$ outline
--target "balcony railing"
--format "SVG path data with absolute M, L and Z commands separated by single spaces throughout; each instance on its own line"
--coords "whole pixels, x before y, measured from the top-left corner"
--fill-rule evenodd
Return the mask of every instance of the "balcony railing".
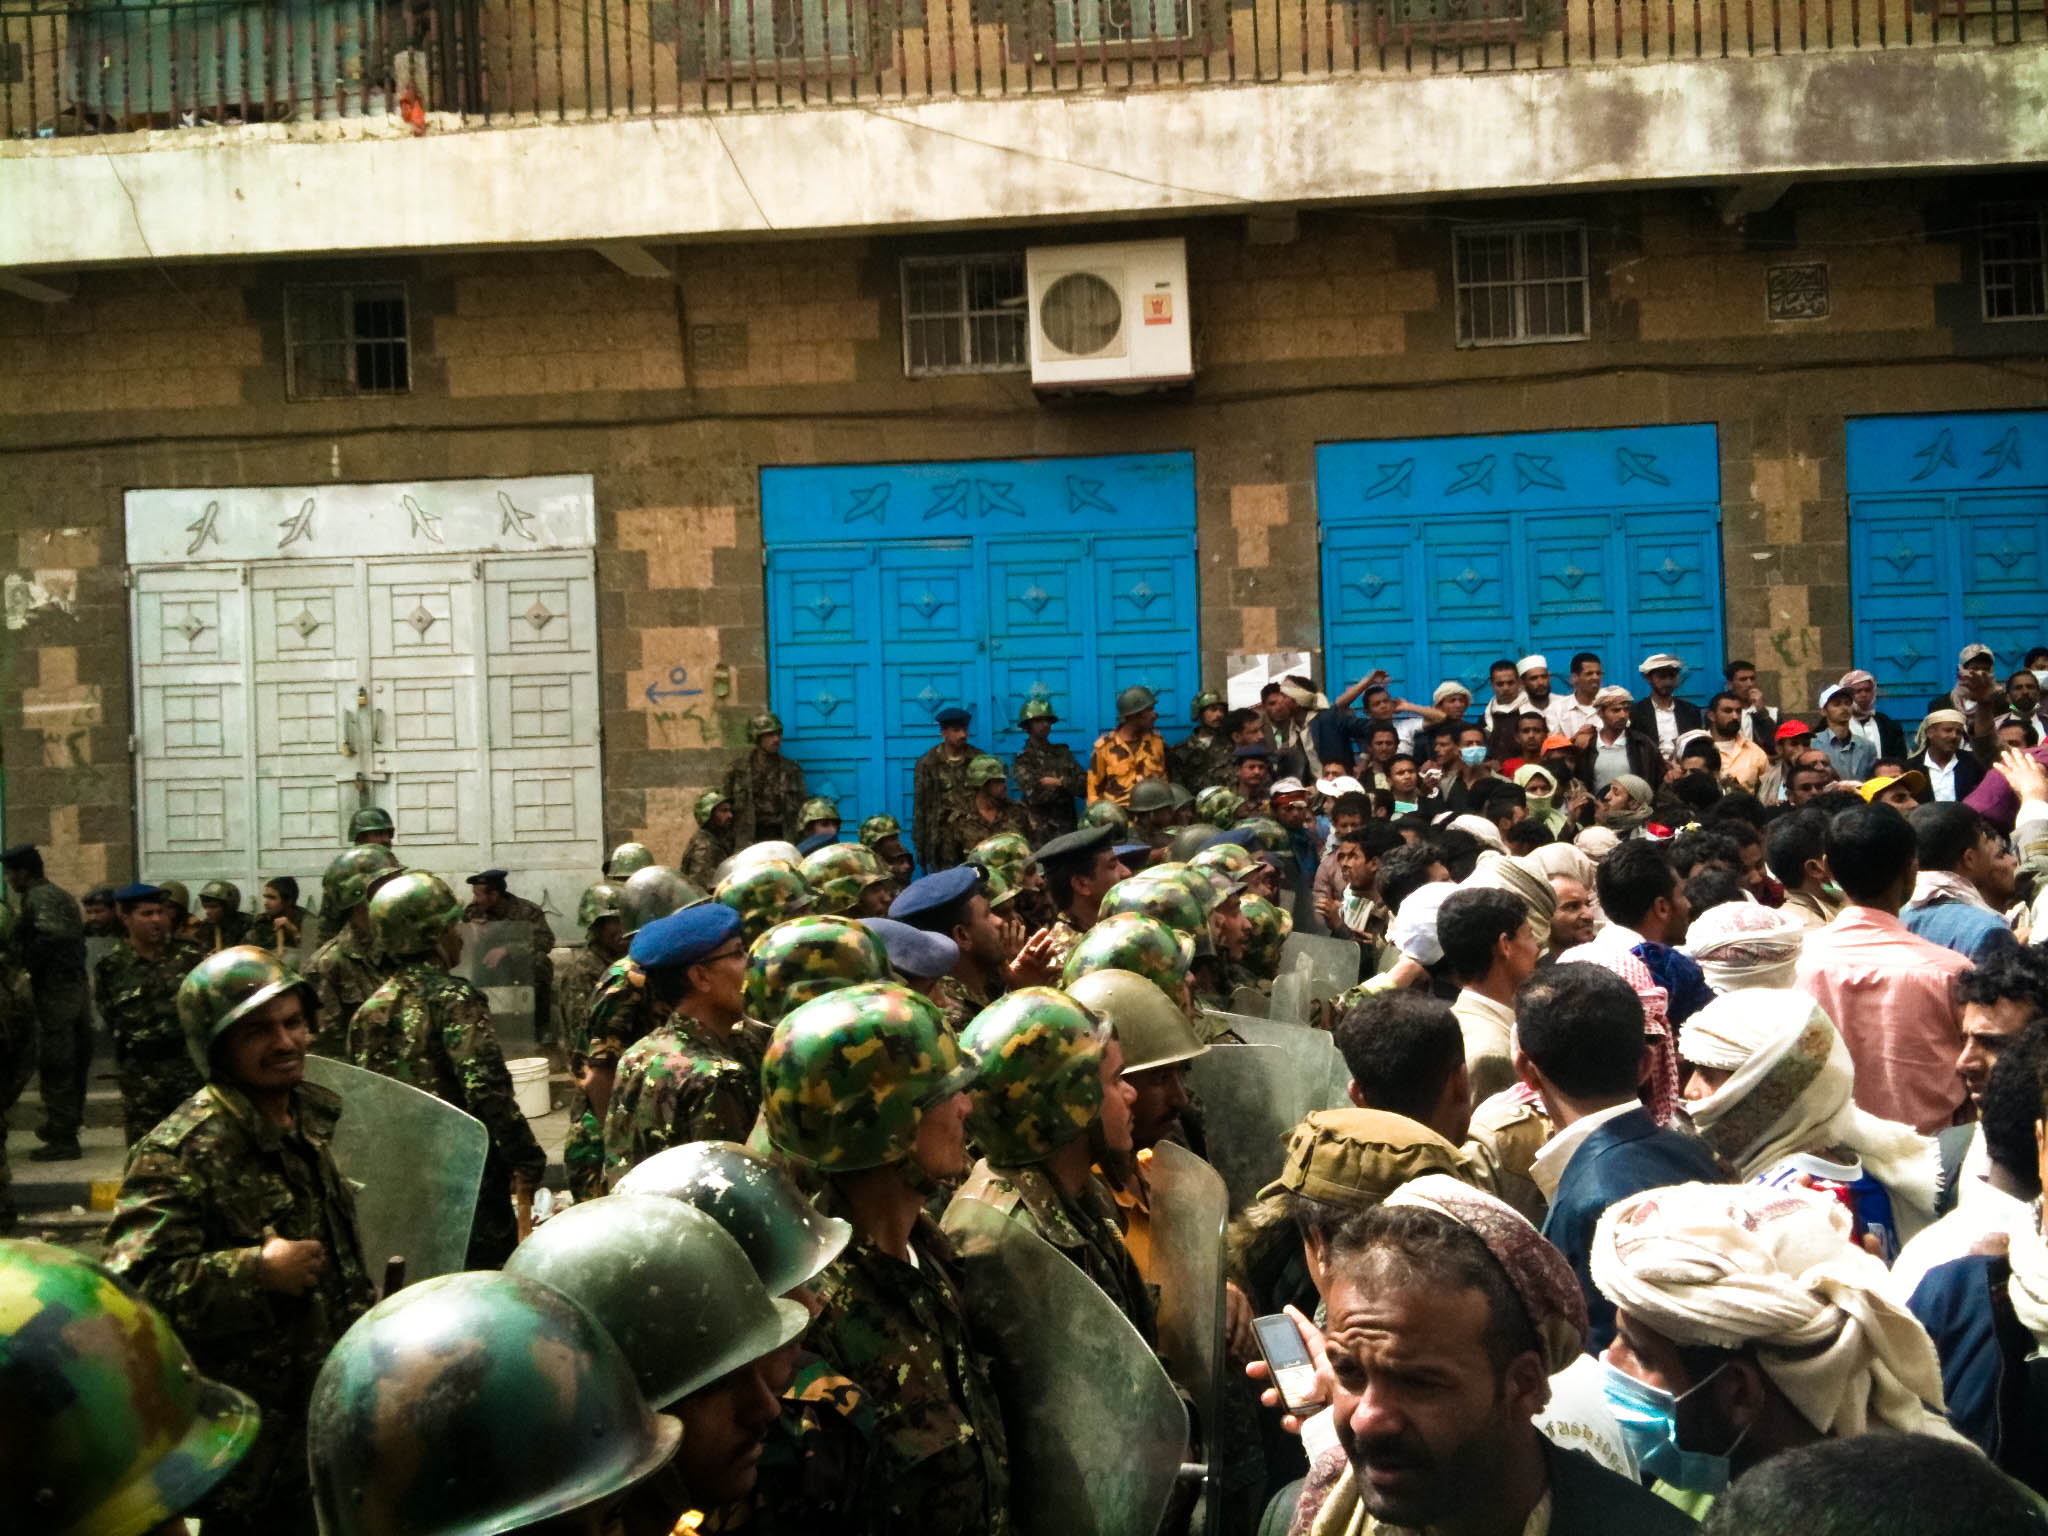
M 0 0 L 0 135 L 17 139 L 240 123 L 400 117 L 422 133 L 432 125 L 560 121 L 825 104 L 996 97 L 1322 78 L 1565 68 L 1592 64 L 2037 43 L 2048 38 L 2042 0 L 263 0 L 168 0 L 120 5 L 100 0 Z

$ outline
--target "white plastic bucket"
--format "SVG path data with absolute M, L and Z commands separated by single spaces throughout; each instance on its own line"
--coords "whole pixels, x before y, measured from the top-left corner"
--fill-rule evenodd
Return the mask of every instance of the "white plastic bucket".
M 510 1058 L 506 1064 L 512 1081 L 516 1101 L 522 1114 L 529 1120 L 544 1117 L 551 1111 L 550 1077 L 550 1061 L 545 1057 Z

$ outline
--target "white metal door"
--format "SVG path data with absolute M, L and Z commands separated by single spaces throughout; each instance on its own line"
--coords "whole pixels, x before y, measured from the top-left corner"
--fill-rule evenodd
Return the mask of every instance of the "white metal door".
M 359 799 L 357 775 L 366 765 L 356 741 L 363 675 L 358 647 L 363 630 L 359 569 L 354 562 L 250 566 L 255 753 L 256 867 L 276 873 L 332 854 Z
M 207 565 L 141 572 L 132 607 L 139 752 L 149 769 L 138 776 L 141 873 L 150 880 L 206 878 L 246 868 L 251 863 L 246 600 L 240 567 Z

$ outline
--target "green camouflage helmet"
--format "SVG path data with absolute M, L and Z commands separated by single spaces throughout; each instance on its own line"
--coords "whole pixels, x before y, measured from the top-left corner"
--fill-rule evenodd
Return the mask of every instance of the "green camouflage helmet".
M 1282 945 L 1292 928 L 1291 915 L 1264 897 L 1248 892 L 1240 898 L 1240 910 L 1248 925 L 1243 964 L 1261 980 L 1271 980 L 1277 975 Z
M 0 1445 L 8 1528 L 19 1533 L 64 1533 L 68 1536 L 141 1536 L 187 1511 L 228 1474 L 257 1438 L 259 1410 L 244 1394 L 199 1375 L 178 1336 L 157 1309 L 99 1265 L 67 1249 L 28 1240 L 0 1240 L 0 1383 L 4 1383 L 6 1434 Z
M 1217 870 L 1234 879 L 1241 881 L 1261 865 L 1258 856 L 1247 847 L 1236 843 L 1216 843 L 1200 851 L 1188 861 L 1191 868 Z
M 739 1244 L 710 1216 L 689 1205 L 655 1196 L 616 1195 L 575 1205 L 537 1226 L 504 1263 L 503 1272 L 550 1285 L 584 1307 L 619 1347 L 632 1368 L 648 1406 L 660 1409 L 791 1341 L 806 1326 L 810 1314 L 800 1303 L 771 1297 Z
M 865 845 L 857 843 L 832 843 L 805 857 L 799 872 L 816 897 L 816 911 L 827 914 L 847 914 L 854 910 L 864 889 L 891 879 L 876 853 Z
M 1103 1100 L 1102 1059 L 1110 1033 L 1108 1027 L 1059 990 L 1033 986 L 1006 994 L 977 1014 L 962 1037 L 962 1045 L 977 1062 L 968 1127 L 976 1144 L 992 1165 L 1013 1166 L 1038 1162 L 1085 1132 L 1099 1114 Z
M 309 1404 L 307 1437 L 314 1506 L 322 1536 L 482 1536 L 522 1529 L 618 1494 L 664 1466 L 680 1443 L 681 1424 L 651 1411 L 619 1346 L 582 1306 L 551 1286 L 500 1270 L 443 1275 L 406 1287 L 372 1308 L 341 1337 L 319 1372 Z
M 210 1051 L 214 1042 L 239 1020 L 276 997 L 300 988 L 309 1027 L 318 1013 L 318 1001 L 309 984 L 268 951 L 248 944 L 224 948 L 207 956 L 185 976 L 176 993 L 176 1005 L 189 1056 L 203 1078 L 211 1078 Z
M 1057 721 L 1058 717 L 1051 702 L 1043 697 L 1033 696 L 1025 701 L 1020 710 L 1018 718 L 1018 726 L 1021 730 L 1029 721 L 1040 718 Z
M 714 899 L 736 910 L 741 915 L 743 940 L 750 945 L 775 924 L 809 909 L 815 897 L 801 876 L 777 864 L 758 866 L 732 873 L 715 888 Z
M 383 876 L 402 872 L 402 864 L 387 846 L 371 844 L 358 846 L 342 852 L 330 862 L 322 877 L 323 912 L 337 918 L 369 897 L 372 887 Z
M 816 821 L 839 822 L 841 818 L 835 801 L 826 797 L 814 796 L 804 801 L 800 809 L 799 824 L 806 826 Z
M 211 899 L 223 902 L 230 912 L 239 911 L 242 897 L 238 886 L 231 882 L 217 879 L 206 883 L 199 893 L 201 902 Z
M 763 1117 L 774 1149 L 834 1174 L 894 1164 L 910 1155 L 926 1110 L 965 1090 L 973 1076 L 973 1062 L 962 1055 L 936 1004 L 902 986 L 884 983 L 836 989 L 787 1014 L 776 1027 L 762 1067 Z
M 1260 849 L 1275 854 L 1286 854 L 1291 850 L 1292 844 L 1287 830 L 1270 817 L 1260 815 L 1242 816 L 1232 830 L 1252 833 L 1257 846 L 1255 852 Z
M 150 882 L 164 893 L 165 900 L 189 912 L 191 903 L 188 887 L 181 881 L 174 880 Z
M 359 809 L 351 817 L 348 828 L 349 835 L 352 841 L 367 833 L 382 832 L 395 834 L 395 824 L 389 812 L 381 807 L 370 806 Z
M 621 917 L 621 886 L 608 881 L 601 881 L 586 887 L 579 900 L 576 915 L 577 924 L 587 931 L 603 917 Z
M 1195 798 L 1194 813 L 1197 818 L 1217 828 L 1226 830 L 1235 825 L 1237 820 L 1243 813 L 1247 803 L 1240 793 L 1225 786 L 1212 786 L 1201 791 Z
M 653 853 L 644 843 L 630 841 L 618 845 L 611 853 L 606 863 L 607 878 L 616 882 L 623 882 L 639 871 L 652 866 L 657 862 Z
M 749 945 L 744 986 L 745 1009 L 748 1016 L 770 1026 L 801 1005 L 836 988 L 883 981 L 891 974 L 882 940 L 858 923 L 840 916 L 809 915 L 774 924 Z
M 1031 857 L 1029 841 L 1020 833 L 1009 831 L 992 835 L 978 843 L 967 853 L 967 859 L 988 871 L 1002 874 L 1013 886 L 1021 876 Z
M 1196 869 L 1184 863 L 1168 862 L 1149 866 L 1142 872 L 1143 878 L 1169 881 L 1185 890 L 1197 903 L 1205 920 L 1225 898 L 1226 890 L 1208 870 Z
M 1221 830 L 1205 823 L 1197 822 L 1177 828 L 1168 841 L 1166 851 L 1171 862 L 1191 861 L 1195 855 L 1214 844 L 1222 834 Z
M 728 803 L 728 796 L 719 788 L 708 788 L 700 793 L 693 802 L 693 814 L 696 821 L 700 826 L 708 824 L 709 819 L 718 806 Z
M 1118 882 L 1107 891 L 1101 901 L 1098 916 L 1105 917 L 1125 913 L 1133 913 L 1154 919 L 1191 937 L 1207 932 L 1206 911 L 1187 886 L 1172 877 L 1157 878 L 1149 871 Z
M 1124 809 L 1115 802 L 1107 799 L 1090 802 L 1081 819 L 1082 825 L 1093 827 L 1109 827 L 1121 834 L 1129 832 L 1129 818 Z
M 755 743 L 764 735 L 783 733 L 783 725 L 778 716 L 770 710 L 755 715 L 749 719 L 747 729 L 749 743 Z
M 965 771 L 964 782 L 970 788 L 977 788 L 986 783 L 1007 780 L 1008 771 L 1001 759 L 991 754 L 983 753 L 970 760 Z
M 1196 694 L 1191 705 L 1191 719 L 1199 723 L 1205 709 L 1212 707 L 1224 707 L 1226 702 L 1223 696 L 1211 690 L 1203 690 Z
M 1073 984 L 1069 995 L 1109 1023 L 1123 1051 L 1123 1075 L 1190 1060 L 1206 1053 L 1209 1047 L 1198 1038 L 1185 1012 L 1153 982 L 1136 973 L 1113 969 L 1093 971 Z
M 1181 993 L 1194 950 L 1194 940 L 1157 920 L 1137 913 L 1121 913 L 1101 919 L 1082 936 L 1066 958 L 1062 974 L 1062 986 L 1070 986 L 1093 971 L 1108 969 L 1132 971 L 1148 979 L 1172 995 Z
M 990 908 L 994 910 L 1013 899 L 1019 894 L 1021 887 L 1004 871 L 979 865 L 982 877 L 981 892 Z
M 373 936 L 384 955 L 394 961 L 424 954 L 434 949 L 444 932 L 462 917 L 464 906 L 446 883 L 431 873 L 413 869 L 383 882 L 369 900 L 369 915 Z
M 884 813 L 867 817 L 860 824 L 859 837 L 861 844 L 872 848 L 891 838 L 902 838 L 903 830 L 897 819 L 892 815 Z
M 1173 809 L 1174 802 L 1171 788 L 1165 780 L 1149 778 L 1138 782 L 1131 791 L 1129 809 L 1132 814 L 1145 814 Z
M 705 895 L 677 872 L 665 866 L 652 865 L 630 876 L 618 892 L 618 907 L 624 936 L 629 938 L 647 924 L 704 901 Z
M 615 1195 L 661 1196 L 686 1203 L 712 1217 L 742 1247 L 767 1291 L 780 1297 L 815 1279 L 845 1249 L 853 1231 L 846 1221 L 820 1213 L 787 1172 L 765 1158 L 732 1142 L 701 1141 L 668 1148 L 633 1166 L 612 1189 Z
M 780 866 L 792 872 L 798 871 L 805 856 L 795 844 L 780 840 L 765 840 L 741 847 L 719 863 L 714 872 L 714 885 L 732 876 L 757 867 Z

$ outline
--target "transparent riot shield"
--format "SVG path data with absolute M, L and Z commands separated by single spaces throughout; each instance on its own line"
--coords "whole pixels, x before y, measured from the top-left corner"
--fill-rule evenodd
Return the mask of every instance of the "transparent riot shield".
M 391 1257 L 404 1258 L 408 1282 L 463 1269 L 488 1146 L 488 1133 L 481 1122 L 437 1097 L 390 1078 L 336 1060 L 309 1056 L 306 1062 L 307 1079 L 340 1095 L 344 1106 L 330 1146 L 338 1167 L 353 1189 L 365 1259 L 374 1277 Z
M 1270 1007 L 1270 999 L 1266 992 L 1253 985 L 1240 985 L 1233 993 L 1231 1000 L 1231 1012 L 1242 1016 L 1266 1017 Z
M 1194 1403 L 1202 1449 L 1202 1486 L 1195 1530 L 1215 1531 L 1216 1500 L 1220 1493 L 1215 1445 L 1223 1414 L 1223 1396 L 1227 1383 L 1224 1229 L 1229 1213 L 1228 1192 L 1218 1171 L 1182 1145 L 1163 1142 L 1152 1149 L 1146 1164 L 1150 1243 L 1148 1280 L 1159 1292 L 1157 1319 L 1161 1351 L 1169 1373 Z
M 527 1054 L 526 1048 L 537 1038 L 535 1011 L 536 956 L 533 949 L 531 924 L 521 921 L 491 921 L 459 925 L 464 942 L 462 954 L 452 971 L 482 991 L 490 1005 L 496 1030 L 509 1055 Z
M 1013 1527 L 1022 1536 L 1154 1536 L 1188 1444 L 1188 1416 L 1158 1359 L 1121 1311 L 1071 1260 L 1023 1226 L 981 1201 L 957 1198 L 946 1211 L 945 1228 L 960 1247 L 969 1316 L 982 1342 L 999 1360 L 993 1376 L 1008 1439 Z
M 1310 997 L 1312 1001 L 1324 1001 L 1335 997 L 1360 982 L 1362 948 L 1353 940 L 1297 931 L 1283 940 L 1280 965 L 1283 974 L 1295 968 L 1300 956 L 1307 955 L 1310 965 Z
M 1287 1136 L 1302 1117 L 1304 1096 L 1299 1063 L 1285 1050 L 1272 1045 L 1215 1044 L 1203 1055 L 1188 1062 L 1190 1085 L 1202 1102 L 1207 1159 L 1225 1181 L 1231 1210 L 1242 1209 L 1262 1186 L 1277 1176 L 1284 1159 Z
M 1350 1073 L 1330 1033 L 1307 1026 L 1273 1020 L 1233 1017 L 1229 1022 L 1234 1032 L 1248 1044 L 1269 1045 L 1284 1049 L 1297 1064 L 1303 1117 L 1318 1109 L 1349 1107 Z
M 1284 961 L 1272 985 L 1267 1014 L 1272 1019 L 1307 1024 L 1311 1017 L 1314 984 L 1311 963 L 1307 956 L 1298 952 L 1290 960 Z
M 105 1023 L 99 1011 L 97 988 L 91 984 L 100 962 L 122 939 L 110 936 L 91 936 L 84 939 L 85 953 L 85 973 L 87 978 L 92 1023 L 96 1032 L 105 1033 Z

